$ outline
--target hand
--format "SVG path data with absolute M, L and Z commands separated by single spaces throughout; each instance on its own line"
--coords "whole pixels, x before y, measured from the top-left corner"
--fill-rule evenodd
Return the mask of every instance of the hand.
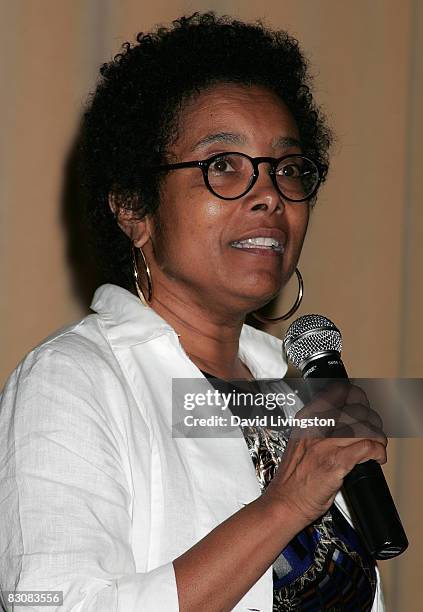
M 288 510 L 300 518 L 305 526 L 311 523 L 329 509 L 346 476 L 356 464 L 372 459 L 381 464 L 386 463 L 386 453 L 387 439 L 381 428 L 382 422 L 378 414 L 370 408 L 366 395 L 363 390 L 347 381 L 337 381 L 318 394 L 314 399 L 296 414 L 296 418 L 334 418 L 336 427 L 293 428 L 288 444 L 276 474 L 264 493 L 270 503 L 278 505 L 284 511 Z

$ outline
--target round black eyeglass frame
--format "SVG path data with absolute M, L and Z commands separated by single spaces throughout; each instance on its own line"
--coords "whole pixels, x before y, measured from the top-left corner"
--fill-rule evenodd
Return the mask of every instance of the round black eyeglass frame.
M 325 178 L 328 169 L 327 165 L 322 164 L 315 160 L 307 156 L 300 154 L 289 154 L 278 158 L 268 157 L 251 157 L 244 153 L 230 151 L 214 155 L 204 160 L 199 160 L 152 166 L 147 169 L 160 172 L 165 172 L 185 168 L 196 167 L 201 168 L 205 185 L 212 194 L 221 199 L 226 200 L 235 200 L 241 198 L 249 192 L 256 182 L 259 176 L 259 164 L 264 163 L 269 163 L 271 167 L 269 173 L 272 181 L 277 191 L 287 200 L 293 202 L 303 202 L 311 199 L 316 195 L 321 183 Z M 251 163 L 253 167 L 253 173 L 246 189 L 239 195 L 235 197 L 224 197 L 215 192 L 209 183 L 208 172 L 210 165 L 217 159 L 234 154 L 239 155 L 248 159 Z M 276 170 L 281 161 L 290 158 L 301 158 L 311 163 L 317 168 L 318 178 L 316 185 L 311 193 L 306 197 L 299 200 L 295 200 L 285 195 L 280 188 L 277 182 L 276 175 Z

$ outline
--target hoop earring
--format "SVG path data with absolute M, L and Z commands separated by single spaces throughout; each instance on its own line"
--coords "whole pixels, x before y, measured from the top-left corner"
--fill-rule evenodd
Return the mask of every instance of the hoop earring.
M 133 275 L 135 287 L 138 295 L 142 303 L 146 306 L 151 302 L 153 289 L 152 278 L 150 270 L 147 262 L 141 247 L 136 247 L 141 254 L 142 259 L 146 274 L 147 280 L 148 296 L 146 298 L 139 282 L 138 266 L 137 262 L 136 249 L 135 245 L 132 242 L 131 247 L 131 256 L 133 271 Z
M 298 282 L 298 293 L 295 302 L 289 311 L 283 315 L 278 317 L 266 317 L 257 313 L 256 311 L 251 313 L 255 318 L 261 322 L 266 323 L 273 323 L 290 318 L 298 308 L 303 298 L 304 286 L 303 280 L 298 268 L 294 268 L 296 273 Z

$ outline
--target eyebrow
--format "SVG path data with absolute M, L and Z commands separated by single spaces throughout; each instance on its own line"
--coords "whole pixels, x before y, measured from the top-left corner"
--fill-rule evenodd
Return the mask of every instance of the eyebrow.
M 201 139 L 191 148 L 191 153 L 198 149 L 207 145 L 216 143 L 235 144 L 246 144 L 246 138 L 238 134 L 233 133 L 229 132 L 218 132 L 220 133 L 210 134 Z
M 276 148 L 280 147 L 285 148 L 293 147 L 297 147 L 301 148 L 301 143 L 298 139 L 291 137 L 281 137 L 274 139 L 272 142 L 272 148 Z
M 232 144 L 246 144 L 246 137 L 239 134 L 228 132 L 218 132 L 220 133 L 210 134 L 199 140 L 190 150 L 191 153 L 198 149 L 208 145 L 217 143 Z M 291 137 L 277 137 L 272 142 L 272 148 L 276 149 L 276 148 L 280 147 L 284 148 L 295 147 L 301 148 L 301 144 L 298 139 Z

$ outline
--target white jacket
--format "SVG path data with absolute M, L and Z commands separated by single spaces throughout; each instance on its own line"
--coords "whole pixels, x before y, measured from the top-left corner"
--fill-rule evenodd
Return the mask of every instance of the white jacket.
M 173 328 L 131 293 L 115 285 L 104 285 L 95 292 L 92 308 L 96 313 L 55 334 L 30 353 L 10 377 L 0 402 L 0 585 L 3 590 L 63 590 L 64 606 L 49 608 L 58 612 L 178 612 L 178 597 L 172 561 L 236 511 L 259 496 L 260 489 L 243 435 L 229 438 L 172 438 L 172 378 L 204 378 L 201 372 L 186 355 Z M 256 378 L 283 378 L 287 366 L 281 357 L 281 340 L 244 324 L 240 338 L 239 356 Z M 272 612 L 272 572 L 270 567 L 237 605 L 234 610 Z M 384 610 L 379 588 L 373 610 Z M 336 502 L 343 507 L 340 494 Z M 26 610 L 45 610 L 38 606 Z

